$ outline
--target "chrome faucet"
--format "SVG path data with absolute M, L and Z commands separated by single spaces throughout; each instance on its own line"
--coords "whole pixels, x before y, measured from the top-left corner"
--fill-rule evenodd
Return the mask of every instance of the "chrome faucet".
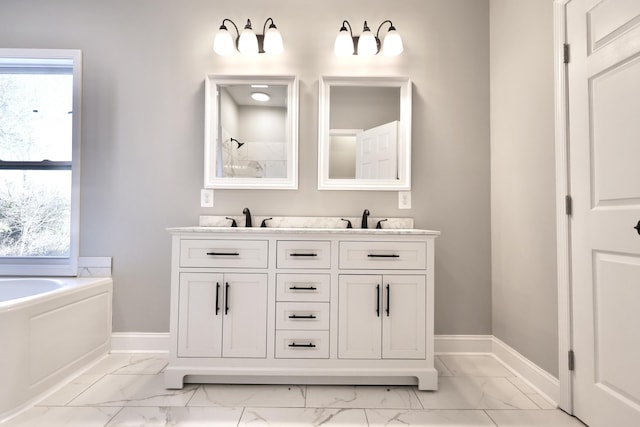
M 368 227 L 368 217 L 370 213 L 368 209 L 364 209 L 362 217 L 361 228 L 363 229 L 367 229 Z
M 252 225 L 251 214 L 249 208 L 244 208 L 242 213 L 245 215 L 245 227 L 252 227 Z

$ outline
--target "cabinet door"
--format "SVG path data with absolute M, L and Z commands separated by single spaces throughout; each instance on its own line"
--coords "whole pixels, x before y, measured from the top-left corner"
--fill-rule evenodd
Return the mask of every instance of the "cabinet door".
M 339 275 L 339 285 L 338 356 L 342 358 L 378 359 L 381 357 L 382 275 Z
M 426 307 L 425 295 L 426 285 L 425 275 L 385 275 L 383 279 L 384 289 L 382 332 L 382 358 L 411 359 L 424 359 L 425 355 Z
M 222 301 L 222 287 L 223 278 L 222 274 L 204 273 L 180 273 L 178 329 L 178 357 L 221 357 L 222 317 L 221 305 Z M 216 311 L 216 302 L 218 307 Z
M 266 327 L 267 313 L 267 274 L 249 274 L 233 273 L 224 275 L 224 303 L 222 310 L 224 317 L 223 324 L 222 357 L 231 357 L 266 358 L 266 343 L 267 331 Z

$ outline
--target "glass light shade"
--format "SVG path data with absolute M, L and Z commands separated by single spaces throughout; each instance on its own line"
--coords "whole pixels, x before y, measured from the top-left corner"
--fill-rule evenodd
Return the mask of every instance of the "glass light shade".
M 403 51 L 403 44 L 400 34 L 395 30 L 390 30 L 384 38 L 383 43 L 382 50 L 382 54 L 386 56 L 395 56 L 400 55 Z
M 221 28 L 216 34 L 213 48 L 214 52 L 218 54 L 223 56 L 227 56 L 232 55 L 235 51 L 234 42 L 232 36 L 226 28 Z
M 244 27 L 246 28 L 241 32 L 239 39 L 238 45 L 238 49 L 241 53 L 246 54 L 258 54 L 259 51 L 257 37 L 251 28 Z
M 360 37 L 359 36 L 357 54 L 360 56 L 374 56 L 377 52 L 377 43 L 375 38 L 371 31 L 364 31 Z
M 263 48 L 265 53 L 276 54 L 282 53 L 284 49 L 282 36 L 275 26 L 270 26 L 272 27 L 268 28 L 264 36 L 263 44 Z
M 340 31 L 338 35 L 335 40 L 334 47 L 334 54 L 337 56 L 348 56 L 353 55 L 354 51 L 354 43 L 352 38 L 349 32 L 348 32 L 344 26 Z

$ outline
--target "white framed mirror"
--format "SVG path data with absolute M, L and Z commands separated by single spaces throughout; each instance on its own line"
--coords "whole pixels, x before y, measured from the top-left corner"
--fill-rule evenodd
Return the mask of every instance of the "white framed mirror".
M 232 189 L 297 189 L 298 179 L 297 155 L 298 151 L 298 82 L 296 76 L 270 76 L 208 75 L 205 81 L 205 188 Z
M 372 190 L 407 191 L 411 189 L 411 127 L 412 83 L 407 77 L 345 77 L 325 76 L 320 79 L 318 155 L 318 190 Z

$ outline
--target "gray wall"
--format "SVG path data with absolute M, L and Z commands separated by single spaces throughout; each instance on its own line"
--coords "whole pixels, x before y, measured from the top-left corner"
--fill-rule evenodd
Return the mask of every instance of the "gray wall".
M 101 1 L 71 0 L 3 0 L 0 5 L 0 39 L 3 47 L 44 48 L 81 48 L 84 53 L 84 86 L 81 211 L 81 256 L 113 256 L 115 332 L 168 332 L 170 268 L 170 240 L 165 227 L 195 225 L 200 214 L 239 214 L 246 205 L 257 215 L 358 215 L 366 207 L 376 216 L 414 216 L 417 227 L 441 230 L 436 253 L 436 334 L 491 334 L 489 104 L 489 0 L 354 0 L 350 1 L 248 0 L 225 1 L 207 0 L 123 0 Z M 216 190 L 214 209 L 199 208 L 199 191 L 203 184 L 204 76 L 209 73 L 224 74 L 245 73 L 296 74 L 300 80 L 299 160 L 300 176 L 298 191 Z M 413 210 L 398 210 L 396 192 L 317 191 L 317 122 L 318 80 L 320 75 L 403 75 L 413 79 Z M 286 52 L 279 57 L 217 57 L 212 51 L 213 36 L 225 16 L 240 24 L 249 17 L 260 29 L 266 17 L 273 17 L 284 38 Z M 404 38 L 405 52 L 400 57 L 338 58 L 332 54 L 333 42 L 343 19 L 349 19 L 358 34 L 365 18 L 372 27 L 390 18 Z
M 490 0 L 491 55 L 491 191 L 493 334 L 553 375 L 558 376 L 558 356 L 555 203 L 553 67 L 553 23 L 552 0 Z

